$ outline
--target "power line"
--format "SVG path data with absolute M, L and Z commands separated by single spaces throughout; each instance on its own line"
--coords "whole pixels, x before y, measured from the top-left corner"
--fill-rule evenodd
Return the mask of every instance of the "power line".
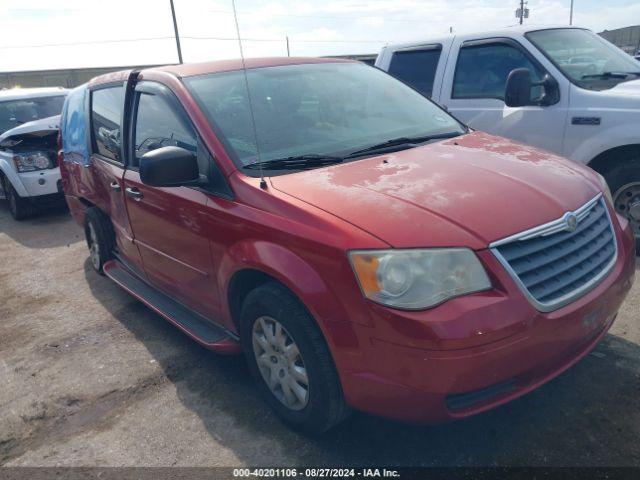
M 148 41 L 174 39 L 173 35 L 163 37 L 147 37 L 128 39 L 106 40 L 85 41 L 64 43 L 42 44 L 21 45 L 5 46 L 0 46 L 0 49 L 14 49 L 35 48 L 56 47 L 65 46 L 88 45 L 98 44 L 121 43 L 131 42 Z
M 151 37 L 124 39 L 87 41 L 61 43 L 41 44 L 0 46 L 0 50 L 57 47 L 104 44 L 150 41 L 165 40 L 175 40 L 175 36 L 165 36 L 161 37 Z M 293 36 L 288 39 L 293 43 L 368 43 L 375 44 L 386 43 L 382 40 L 346 39 L 339 40 L 311 39 L 295 39 Z M 238 37 L 220 37 L 198 36 L 189 36 L 181 35 L 181 39 L 196 40 L 233 41 L 238 41 Z M 256 42 L 283 42 L 283 38 L 242 38 L 241 41 Z

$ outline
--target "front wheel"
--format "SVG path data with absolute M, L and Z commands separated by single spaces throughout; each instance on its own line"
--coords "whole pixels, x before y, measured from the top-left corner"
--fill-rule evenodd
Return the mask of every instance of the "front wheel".
M 616 212 L 625 217 L 629 222 L 632 230 L 636 238 L 636 252 L 640 255 L 640 158 L 637 162 L 631 161 L 615 168 L 606 174 L 605 177 L 612 193 L 613 205 Z
M 87 243 L 89 249 L 91 265 L 96 272 L 103 274 L 103 267 L 104 263 L 113 258 L 113 251 L 115 243 L 113 229 L 109 217 L 96 207 L 89 207 L 85 214 L 85 232 Z
M 337 372 L 323 335 L 313 319 L 295 296 L 281 284 L 270 282 L 251 291 L 243 303 L 241 315 L 241 340 L 250 370 L 265 400 L 282 420 L 293 428 L 309 434 L 319 434 L 329 429 L 344 419 L 348 413 Z
M 10 182 L 6 177 L 2 176 L 3 189 L 8 203 L 10 213 L 14 219 L 18 221 L 29 218 L 35 214 L 36 210 L 29 200 L 21 197 L 19 195 Z

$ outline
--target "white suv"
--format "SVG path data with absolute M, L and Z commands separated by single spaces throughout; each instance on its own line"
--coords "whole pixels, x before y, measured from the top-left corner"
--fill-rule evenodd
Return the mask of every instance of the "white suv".
M 543 148 L 589 166 L 604 176 L 611 189 L 616 210 L 631 222 L 636 238 L 640 240 L 640 64 L 627 54 L 591 31 L 573 27 L 515 27 L 492 32 L 459 35 L 387 46 L 380 52 L 375 65 L 404 81 L 435 101 L 471 127 Z
M 21 220 L 34 214 L 39 208 L 65 204 L 61 190 L 60 173 L 56 159 L 59 116 L 68 90 L 60 88 L 35 88 L 33 89 L 13 89 L 0 91 L 0 185 L 8 202 L 9 209 L 14 219 Z

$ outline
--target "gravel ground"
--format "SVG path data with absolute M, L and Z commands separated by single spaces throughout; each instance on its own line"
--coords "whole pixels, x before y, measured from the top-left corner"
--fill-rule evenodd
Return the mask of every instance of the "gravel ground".
M 20 223 L 11 220 L 4 201 L 0 205 L 0 466 L 183 466 L 386 465 L 409 466 L 537 465 L 606 466 L 640 465 L 640 281 L 635 285 L 609 335 L 582 362 L 542 388 L 504 407 L 463 421 L 432 427 L 408 426 L 356 413 L 348 421 L 319 439 L 307 439 L 285 428 L 257 397 L 242 359 L 218 356 L 198 346 L 107 279 L 91 271 L 82 232 L 66 213 L 52 213 Z

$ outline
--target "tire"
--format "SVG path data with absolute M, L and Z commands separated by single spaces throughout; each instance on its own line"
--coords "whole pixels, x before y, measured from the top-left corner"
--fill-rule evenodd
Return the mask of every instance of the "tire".
M 96 272 L 102 275 L 104 274 L 103 269 L 104 263 L 113 259 L 113 252 L 115 245 L 115 237 L 112 225 L 110 219 L 102 211 L 95 207 L 89 207 L 85 214 L 85 234 L 90 254 L 91 265 Z
M 37 213 L 37 210 L 28 199 L 20 197 L 19 195 L 10 182 L 5 176 L 2 176 L 3 189 L 7 200 L 10 212 L 15 221 L 20 221 L 33 216 Z
M 636 253 L 640 255 L 640 214 L 636 205 L 633 216 L 629 213 L 629 207 L 640 202 L 640 151 L 630 151 L 625 154 L 617 158 L 618 165 L 604 174 L 606 180 L 612 193 L 613 201 L 616 212 L 628 218 L 636 238 Z
M 247 295 L 241 308 L 240 329 L 242 346 L 252 375 L 265 401 L 285 423 L 294 429 L 310 435 L 318 435 L 328 430 L 346 418 L 349 412 L 344 400 L 338 375 L 326 342 L 318 326 L 302 304 L 288 289 L 276 282 L 269 282 L 256 288 Z M 262 351 L 261 360 L 267 352 L 255 338 L 254 334 L 260 336 L 263 331 L 261 321 L 274 327 L 270 333 L 276 333 L 275 324 L 270 324 L 268 318 L 281 325 L 282 331 L 292 342 L 284 350 L 295 351 L 291 346 L 297 346 L 299 353 L 296 365 L 287 364 L 288 372 L 298 371 L 297 375 L 280 376 L 279 381 L 286 383 L 295 377 L 300 378 L 300 372 L 305 370 L 308 381 L 306 404 L 289 389 L 289 393 L 295 400 L 295 405 L 286 405 L 285 387 L 281 384 L 272 390 L 263 374 L 266 369 L 264 360 L 259 367 L 258 350 Z M 268 359 L 279 358 L 272 368 L 278 369 L 287 354 L 281 351 Z M 296 388 L 299 392 L 305 389 Z M 265 335 L 261 341 L 267 340 Z M 297 386 L 304 385 L 304 381 Z

